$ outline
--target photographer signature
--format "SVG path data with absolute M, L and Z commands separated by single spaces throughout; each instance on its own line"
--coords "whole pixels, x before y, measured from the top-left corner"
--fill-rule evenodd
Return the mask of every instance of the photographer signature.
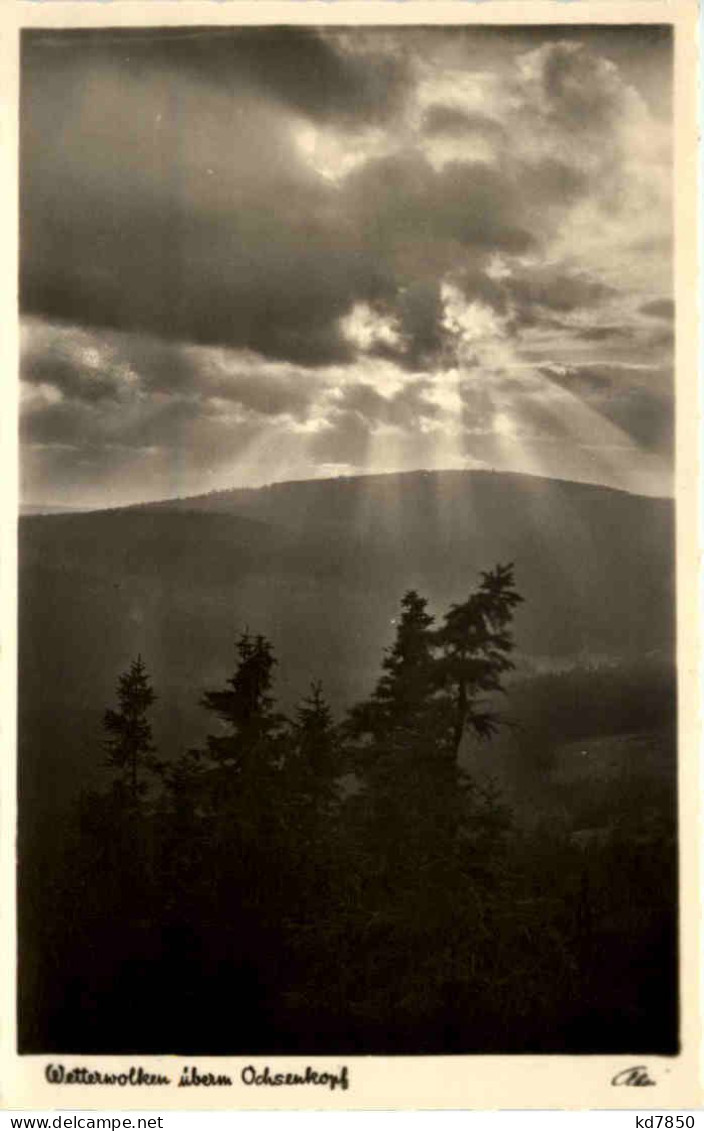
M 611 1086 L 634 1086 L 639 1087 L 656 1085 L 656 1081 L 651 1078 L 646 1067 L 641 1065 L 624 1069 L 620 1071 L 611 1079 Z

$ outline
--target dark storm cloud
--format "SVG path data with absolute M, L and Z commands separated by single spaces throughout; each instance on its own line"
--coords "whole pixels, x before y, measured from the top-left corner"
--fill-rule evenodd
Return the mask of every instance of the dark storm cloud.
M 374 299 L 391 289 L 382 264 L 371 262 L 361 249 L 334 245 L 330 232 L 315 223 L 316 201 L 299 190 L 300 224 L 287 226 L 277 220 L 275 202 L 255 203 L 228 219 L 222 216 L 200 216 L 168 201 L 147 201 L 138 207 L 138 190 L 97 199 L 88 192 L 71 198 L 54 179 L 42 179 L 37 192 L 29 190 L 24 204 L 29 216 L 23 228 L 24 265 L 22 295 L 25 310 L 84 324 L 130 328 L 196 342 L 230 344 L 313 365 L 351 356 L 336 324 L 355 299 Z M 47 190 L 60 196 L 61 223 L 53 216 Z
M 124 383 L 118 374 L 105 367 L 98 369 L 80 365 L 75 358 L 61 350 L 49 347 L 45 352 L 37 352 L 24 357 L 22 371 L 23 380 L 31 384 L 45 384 L 57 389 L 70 400 L 93 403 L 105 400 L 118 401 L 124 389 Z
M 218 382 L 211 379 L 210 386 L 214 396 L 230 401 L 265 416 L 289 415 L 300 420 L 305 418 L 313 400 L 316 387 L 315 381 L 305 374 L 297 374 L 290 376 L 276 374 L 246 373 L 233 374 L 230 378 L 221 378 Z
M 23 416 L 21 431 L 23 442 L 32 450 L 63 451 L 73 449 L 76 459 L 89 460 L 104 472 L 112 465 L 118 452 L 121 462 L 132 452 L 135 456 L 147 454 L 175 467 L 186 464 L 194 471 L 215 466 L 223 460 L 232 459 L 250 439 L 257 435 L 260 427 L 256 419 L 229 420 L 220 412 L 208 412 L 197 398 L 173 397 L 147 403 L 140 412 L 109 411 L 107 405 L 93 406 L 77 401 L 67 401 L 43 406 Z
M 368 99 L 358 92 L 375 63 L 343 55 L 311 33 L 277 35 L 227 38 L 103 39 L 93 33 L 54 47 L 30 40 L 23 79 L 21 297 L 24 311 L 80 324 L 131 329 L 193 342 L 233 345 L 310 365 L 351 359 L 351 349 L 340 334 L 339 319 L 357 302 L 394 302 L 400 286 L 453 266 L 464 252 L 524 252 L 536 242 L 529 228 L 535 211 L 526 201 L 540 198 L 542 212 L 565 207 L 583 185 L 581 174 L 552 159 L 497 166 L 455 161 L 436 171 L 420 152 L 403 152 L 366 162 L 339 185 L 330 184 L 307 165 L 294 140 L 295 130 L 277 101 L 288 91 L 287 106 L 308 107 L 296 83 L 310 83 L 316 106 L 323 82 L 326 106 L 361 105 L 369 123 Z M 258 65 L 243 68 L 237 100 L 229 96 L 223 60 L 232 53 Z M 300 65 L 315 52 L 331 64 Z M 332 77 L 339 69 L 341 90 L 333 96 Z M 278 72 L 283 57 L 297 62 Z
M 277 74 L 282 51 L 281 37 L 254 39 L 257 80 L 272 98 L 230 100 L 213 79 L 212 88 L 190 80 L 171 58 L 172 41 L 138 44 L 135 76 L 122 74 L 124 46 L 96 44 L 103 63 L 94 62 L 91 37 L 86 58 L 78 47 L 28 52 L 47 68 L 40 73 L 30 63 L 24 74 L 22 128 L 22 306 L 28 312 L 90 325 L 130 328 L 197 342 L 233 344 L 311 364 L 349 358 L 349 349 L 339 335 L 337 321 L 356 299 L 373 300 L 393 289 L 384 263 L 372 259 L 347 227 L 334 190 L 305 165 L 295 145 L 290 125 L 275 104 L 283 79 L 267 87 L 270 75 Z M 293 34 L 289 58 L 305 60 L 308 49 L 335 57 L 331 48 L 309 35 Z M 345 80 L 337 106 L 355 102 L 353 85 Z M 258 69 L 268 51 L 273 53 L 269 68 Z M 321 74 L 313 63 L 301 73 Z
M 550 361 L 561 365 L 577 396 L 646 445 L 667 444 L 668 397 L 658 406 L 655 392 L 575 373 L 576 360 L 600 357 L 637 364 L 668 351 L 667 122 L 658 97 L 667 89 L 667 37 L 652 29 L 425 28 L 405 29 L 162 29 L 32 33 L 24 38 L 21 122 L 21 302 L 30 330 L 24 354 L 26 433 L 51 484 L 50 452 L 82 451 L 101 482 L 126 450 L 163 462 L 152 492 L 163 493 L 178 462 L 204 474 L 245 472 L 256 440 L 262 479 L 283 475 L 289 447 L 297 475 L 326 462 L 389 470 L 382 453 L 388 431 L 390 459 L 441 459 L 461 434 L 491 429 L 499 408 L 510 430 L 512 408 L 534 395 L 510 375 Z M 446 378 L 451 371 L 472 378 L 463 414 Z M 549 434 L 550 412 L 532 406 L 523 421 Z M 653 131 L 645 107 L 646 96 L 661 117 Z M 643 161 L 642 136 L 652 139 L 652 160 Z M 566 430 L 554 422 L 552 432 L 565 446 Z
M 504 251 L 515 253 L 528 251 L 537 241 L 530 227 L 535 200 L 539 200 L 542 211 L 567 208 L 572 197 L 587 183 L 580 172 L 551 159 L 509 162 L 491 165 L 482 162 L 450 161 L 437 171 L 418 151 L 397 153 L 368 162 L 349 177 L 345 185 L 346 196 L 359 220 L 361 237 L 365 245 L 384 255 L 397 250 L 404 265 L 412 260 L 407 248 L 429 243 L 429 263 L 436 274 L 439 261 L 432 255 L 434 242 L 451 255 L 451 264 L 461 260 L 454 245 L 483 253 Z
M 584 44 L 594 53 L 616 65 L 630 83 L 634 83 L 649 101 L 651 109 L 667 118 L 671 110 L 670 93 L 672 58 L 673 27 L 668 24 L 599 25 L 595 23 L 583 26 L 556 23 L 551 25 L 456 28 L 451 32 L 455 42 L 460 45 L 469 63 L 491 62 L 495 67 L 502 59 L 511 58 L 518 52 L 569 41 Z
M 540 202 L 538 208 L 558 204 L 565 208 L 589 188 L 589 179 L 583 171 L 560 160 L 552 158 L 547 158 L 540 161 L 522 163 L 515 172 L 517 186 L 524 200 L 524 210 L 526 217 L 531 216 L 536 207 L 536 202 Z
M 353 120 L 382 120 L 392 113 L 408 87 L 409 76 L 402 61 L 374 51 L 352 55 L 336 49 L 334 32 L 300 27 L 242 28 L 205 28 L 70 30 L 60 32 L 26 31 L 23 36 L 24 64 L 29 81 L 34 69 L 52 68 L 68 77 L 78 71 L 109 67 L 117 69 L 125 83 L 166 72 L 179 73 L 183 78 L 231 95 L 263 93 L 312 118 Z
M 580 308 L 593 306 L 613 295 L 614 291 L 612 287 L 581 272 L 568 273 L 563 270 L 548 267 L 533 269 L 522 274 L 517 273 L 505 281 L 506 290 L 520 311 L 541 307 L 554 312 L 565 314 Z
M 557 26 L 545 29 L 544 41 L 562 42 L 569 40 L 583 43 L 592 51 L 617 66 L 628 82 L 635 85 L 647 102 L 651 111 L 667 119 L 671 113 L 671 89 L 673 28 L 668 25 L 592 26 L 587 28 L 561 27 Z M 590 86 L 590 75 L 585 73 L 585 83 Z M 539 33 L 544 29 L 533 29 Z
M 38 409 L 24 415 L 21 421 L 20 436 L 25 443 L 47 446 L 54 445 L 63 445 L 80 446 L 89 435 L 92 442 L 96 441 L 95 421 L 88 406 L 71 402 L 61 402 L 53 404 L 45 404 Z
M 612 85 L 607 82 L 593 83 L 593 58 L 581 43 L 567 41 L 544 45 L 537 53 L 535 77 L 548 106 L 550 116 L 580 133 L 597 129 L 602 130 L 609 126 L 619 108 Z
M 108 404 L 96 405 L 73 399 L 42 405 L 25 414 L 22 421 L 22 437 L 27 442 L 46 445 L 70 444 L 78 448 L 91 448 L 100 443 L 119 443 L 124 448 L 137 448 L 166 442 L 173 448 L 174 439 L 183 435 L 183 429 L 200 415 L 198 403 L 193 399 L 172 398 L 149 406 L 137 413 L 111 411 Z
M 131 336 L 125 340 L 122 351 L 140 375 L 142 387 L 152 393 L 177 391 L 206 400 L 218 398 L 265 416 L 289 415 L 300 418 L 306 415 L 320 384 L 313 373 L 299 368 L 267 368 L 254 358 L 202 350 L 183 350 L 176 344 Z
M 314 373 L 294 367 L 263 366 L 260 360 L 250 356 L 195 348 L 143 335 L 112 332 L 96 334 L 64 327 L 50 327 L 33 320 L 25 330 L 22 354 L 22 379 L 29 385 L 50 387 L 61 395 L 62 401 L 59 412 L 51 405 L 48 419 L 63 421 L 75 410 L 80 415 L 83 406 L 134 408 L 141 403 L 145 416 L 149 406 L 168 395 L 176 403 L 190 407 L 178 410 L 194 413 L 216 398 L 263 416 L 290 415 L 297 418 L 305 416 L 320 386 Z M 49 410 L 41 405 L 29 411 L 35 416 Z M 32 427 L 43 425 L 36 418 Z
M 453 273 L 452 279 L 469 301 L 480 300 L 506 319 L 506 330 L 514 335 L 527 328 L 553 329 L 565 337 L 575 334 L 584 340 L 600 341 L 629 336 L 630 331 L 619 326 L 579 328 L 570 325 L 568 317 L 576 312 L 586 313 L 608 302 L 616 293 L 614 288 L 580 271 L 569 271 L 556 267 L 543 267 L 515 268 L 507 277 L 494 277 L 484 269 L 481 259 L 475 265 Z M 444 341 L 441 334 L 436 347 L 441 348 Z
M 341 337 L 336 323 L 355 299 L 373 300 L 391 289 L 380 265 L 367 261 L 359 250 L 322 245 L 314 236 L 307 246 L 305 230 L 297 240 L 289 228 L 277 242 L 276 220 L 268 225 L 269 240 L 258 240 L 251 229 L 267 215 L 256 216 L 254 207 L 238 224 L 204 220 L 156 207 L 150 215 L 137 216 L 130 207 L 120 216 L 119 205 L 109 215 L 89 206 L 83 213 L 77 201 L 75 213 L 66 228 L 52 231 L 41 219 L 25 232 L 26 267 L 23 276 L 23 300 L 26 311 L 89 325 L 130 328 L 195 342 L 235 345 L 311 365 L 350 358 L 350 350 Z
M 153 337 L 109 331 L 96 332 L 66 325 L 51 325 L 35 319 L 28 319 L 23 330 L 21 357 L 21 377 L 28 385 L 49 384 L 68 400 L 95 402 L 104 398 L 118 400 L 133 391 L 136 382 L 140 391 L 176 394 L 197 392 L 204 378 L 190 353 L 171 343 Z

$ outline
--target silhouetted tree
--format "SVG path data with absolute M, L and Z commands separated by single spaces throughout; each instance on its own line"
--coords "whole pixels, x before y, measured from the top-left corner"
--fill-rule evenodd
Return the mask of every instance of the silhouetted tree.
M 324 696 L 321 682 L 311 684 L 310 694 L 298 705 L 292 726 L 286 762 L 288 768 L 299 780 L 296 788 L 308 797 L 313 806 L 326 806 L 336 795 L 336 783 L 340 773 L 337 731 L 330 708 Z
M 147 716 L 156 698 L 140 654 L 131 664 L 129 669 L 119 677 L 117 688 L 119 710 L 107 709 L 104 714 L 103 727 L 107 737 L 104 744 L 108 766 L 117 772 L 117 780 L 135 806 L 147 787 L 146 775 L 157 773 L 163 768 L 155 755 L 151 726 Z
M 247 887 L 247 897 L 255 901 L 267 901 L 272 896 L 277 861 L 285 851 L 287 812 L 284 784 L 284 765 L 288 742 L 288 722 L 276 709 L 272 689 L 276 661 L 270 641 L 261 635 L 253 636 L 246 630 L 237 641 L 237 665 L 224 690 L 206 691 L 201 700 L 202 705 L 221 721 L 222 733 L 208 734 L 204 750 L 192 752 L 199 771 L 191 785 L 195 788 L 195 803 L 203 836 L 208 837 L 213 853 L 213 898 L 217 896 L 216 888 L 230 892 L 246 881 L 245 871 L 249 868 L 253 878 Z
M 356 974 L 342 993 L 366 1019 L 368 1038 L 373 1043 L 391 1015 L 412 1031 L 429 1033 L 431 1025 L 443 1025 L 471 1002 L 492 959 L 489 929 L 509 816 L 499 797 L 472 781 L 457 757 L 465 729 L 484 737 L 496 719 L 478 696 L 501 687 L 501 676 L 509 667 L 511 610 L 520 598 L 513 590 L 511 568 L 496 567 L 463 605 L 453 606 L 437 630 L 424 598 L 412 589 L 404 595 L 394 641 L 383 656 L 381 676 L 368 700 L 352 708 L 345 725 L 359 786 L 349 797 L 344 812 L 349 848 L 349 881 L 338 914 L 335 947 Z
M 288 956 L 289 971 L 295 970 L 295 982 L 318 981 L 320 956 L 326 953 L 325 926 L 347 881 L 345 873 L 339 824 L 340 806 L 340 741 L 330 708 L 323 694 L 322 684 L 312 683 L 310 693 L 297 707 L 285 741 L 285 756 L 281 778 L 280 802 L 283 820 L 276 871 L 285 880 L 285 889 L 279 910 L 279 916 L 285 916 L 287 937 L 291 947 Z
M 280 753 L 278 745 L 285 719 L 274 708 L 274 700 L 271 694 L 275 662 L 271 643 L 261 635 L 252 637 L 246 630 L 237 641 L 238 665 L 226 689 L 205 692 L 201 701 L 204 707 L 215 714 L 227 726 L 227 733 L 207 736 L 207 751 L 211 759 L 219 765 L 228 767 L 240 778 L 246 778 L 278 764 Z
M 275 660 L 267 638 L 244 633 L 237 643 L 237 667 L 224 689 L 207 691 L 200 701 L 219 723 L 200 749 L 170 759 L 145 805 L 149 775 L 159 770 L 147 716 L 155 697 L 140 656 L 118 680 L 118 707 L 105 713 L 106 748 L 114 787 L 83 794 L 67 819 L 62 850 L 34 859 L 38 911 L 23 908 L 23 961 L 34 946 L 34 967 L 25 968 L 20 1013 L 27 1052 L 86 1048 L 98 1052 L 185 1050 L 218 1054 L 550 1052 L 589 1052 L 640 1047 L 674 1052 L 677 1029 L 677 867 L 674 777 L 635 785 L 590 787 L 572 815 L 607 811 L 608 838 L 585 844 L 551 818 L 544 827 L 509 827 L 499 796 L 479 787 L 462 766 L 463 741 L 491 737 L 500 721 L 493 700 L 511 666 L 513 612 L 520 601 L 511 566 L 497 566 L 436 628 L 423 597 L 411 590 L 403 598 L 395 634 L 373 693 L 337 728 L 318 683 L 287 720 L 276 709 L 272 688 Z M 533 680 L 524 693 L 534 713 L 558 710 L 545 733 L 556 740 L 613 725 L 623 697 L 610 669 Z M 575 694 L 594 698 L 586 720 L 574 717 Z M 631 689 L 633 703 L 615 729 L 624 732 L 637 710 L 638 679 Z M 352 751 L 354 775 L 341 782 L 345 754 Z
M 429 703 L 434 691 L 434 649 L 433 617 L 426 612 L 427 601 L 413 589 L 404 595 L 394 644 L 386 651 L 382 664 L 383 673 L 370 699 L 352 709 L 347 722 L 347 733 L 356 738 L 370 737 L 375 743 L 388 742 L 394 733 L 398 732 L 407 739 L 423 730 L 428 720 Z
M 351 762 L 362 786 L 348 804 L 348 814 L 357 830 L 351 834 L 359 855 L 358 868 L 369 867 L 376 879 L 388 888 L 400 883 L 399 872 L 416 869 L 428 852 L 434 851 L 433 837 L 427 823 L 431 814 L 438 816 L 434 804 L 427 804 L 434 790 L 442 722 L 441 705 L 437 700 L 435 642 L 432 616 L 426 611 L 427 601 L 412 589 L 403 596 L 393 644 L 386 650 L 382 663 L 382 674 L 370 698 L 352 708 L 344 725 L 350 743 Z
M 496 732 L 500 716 L 492 709 L 486 707 L 482 694 L 502 690 L 502 677 L 515 666 L 509 657 L 515 646 L 510 629 L 514 608 L 523 600 L 514 587 L 513 565 L 509 564 L 481 574 L 481 583 L 465 602 L 451 606 L 435 639 L 442 653 L 438 662 L 438 683 L 450 693 L 453 702 L 450 748 L 454 758 L 458 756 L 464 735 L 468 727 L 478 738 L 487 738 Z

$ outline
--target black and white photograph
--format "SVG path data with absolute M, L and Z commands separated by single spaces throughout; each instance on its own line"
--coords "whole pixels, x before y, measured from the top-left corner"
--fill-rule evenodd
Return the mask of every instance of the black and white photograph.
M 19 46 L 20 509 L 18 547 L 17 868 L 17 1051 L 69 1064 L 74 1057 L 292 1058 L 343 1065 L 357 1057 L 608 1056 L 629 1067 L 678 1056 L 682 1046 L 675 437 L 675 31 L 668 22 L 600 23 L 587 22 L 458 22 L 329 23 L 112 24 L 23 28 Z

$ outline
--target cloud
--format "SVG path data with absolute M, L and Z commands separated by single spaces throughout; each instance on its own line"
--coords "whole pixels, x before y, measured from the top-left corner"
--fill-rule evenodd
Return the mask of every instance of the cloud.
M 338 402 L 339 407 L 335 411 L 336 419 L 339 419 L 339 413 L 345 414 L 354 413 L 370 425 L 380 424 L 388 425 L 413 431 L 424 418 L 434 419 L 438 414 L 438 406 L 425 397 L 430 387 L 427 379 L 405 383 L 395 394 L 387 397 L 382 396 L 373 385 L 363 382 L 351 384 L 344 388 Z
M 425 134 L 432 137 L 439 135 L 461 136 L 477 134 L 491 141 L 503 140 L 506 131 L 498 121 L 476 112 L 466 112 L 458 107 L 441 103 L 436 103 L 429 106 L 423 117 L 422 128 Z
M 500 166 L 456 160 L 436 170 L 417 143 L 362 162 L 338 185 L 321 176 L 298 144 L 302 114 L 321 104 L 339 110 L 344 127 L 353 105 L 366 125 L 377 120 L 368 99 L 401 65 L 391 60 L 377 73 L 378 53 L 363 58 L 305 31 L 268 35 L 158 36 L 41 35 L 28 41 L 23 82 L 22 145 L 22 306 L 27 312 L 86 325 L 132 329 L 186 341 L 234 346 L 314 366 L 352 357 L 340 321 L 360 304 L 393 303 L 404 284 L 457 265 L 469 248 L 479 256 L 500 250 L 520 254 L 535 244 L 526 196 L 540 197 L 542 209 L 564 208 L 582 184 L 581 175 L 551 157 L 512 164 L 507 151 Z M 398 80 L 398 97 L 409 88 Z
M 466 458 L 468 438 L 492 435 L 504 444 L 533 435 L 568 446 L 593 412 L 651 451 L 666 451 L 671 402 L 671 183 L 668 36 L 653 28 L 280 28 L 38 31 L 24 35 L 21 128 L 21 303 L 27 326 L 24 349 L 25 435 L 48 483 L 67 475 L 67 445 L 73 445 L 106 483 L 118 460 L 124 476 L 130 449 L 157 494 L 182 464 L 200 489 L 211 475 L 276 475 L 281 468 L 316 474 L 319 465 L 386 468 Z M 623 374 L 628 364 L 660 375 L 649 384 L 635 380 L 598 389 L 588 383 L 601 365 Z
M 286 415 L 300 417 L 305 414 L 325 382 L 313 371 L 286 363 L 271 362 L 248 352 L 184 345 L 145 335 L 112 331 L 107 333 L 31 320 L 24 325 L 22 349 L 22 378 L 28 388 L 53 389 L 57 400 L 76 406 L 80 405 L 107 412 L 126 412 L 169 400 L 198 405 L 217 399 L 239 405 L 243 410 L 267 416 Z
M 365 120 L 386 118 L 407 89 L 408 77 L 403 60 L 370 48 L 362 55 L 337 49 L 335 32 L 295 27 L 192 28 L 68 30 L 60 34 L 44 31 L 26 31 L 23 36 L 24 63 L 27 74 L 50 67 L 67 85 L 75 71 L 103 72 L 111 67 L 125 84 L 142 81 L 145 75 L 179 73 L 185 80 L 235 97 L 261 93 L 309 116 L 322 119 Z
M 609 60 L 597 57 L 581 43 L 566 39 L 562 42 L 547 43 L 523 56 L 520 63 L 521 76 L 533 102 L 560 129 L 568 129 L 581 134 L 598 132 L 600 137 L 611 126 L 623 102 L 624 86 L 617 66 Z
M 368 352 L 377 349 L 396 349 L 400 344 L 399 330 L 391 316 L 375 310 L 366 303 L 360 303 L 355 305 L 342 321 L 341 326 L 343 336 L 361 351 Z
M 518 185 L 500 172 L 479 163 L 453 162 L 437 172 L 421 153 L 408 151 L 373 160 L 350 174 L 346 184 L 346 196 L 358 221 L 361 241 L 383 258 L 390 257 L 395 264 L 418 263 L 417 256 L 405 254 L 409 241 L 413 249 L 429 247 L 432 258 L 435 245 L 454 260 L 460 248 L 524 251 L 532 244 L 532 237 L 521 225 L 522 215 Z
M 643 373 L 633 369 L 603 365 L 573 367 L 547 367 L 543 371 L 551 381 L 578 395 L 603 417 L 617 425 L 637 444 L 647 450 L 670 455 L 674 440 L 674 399 L 671 378 L 669 383 L 661 377 L 656 387 L 646 384 Z M 647 370 L 644 376 L 651 376 Z
M 543 308 L 549 312 L 568 313 L 581 308 L 591 308 L 615 294 L 614 288 L 585 272 L 578 269 L 566 270 L 563 266 L 543 265 L 539 263 L 520 268 L 503 281 L 503 288 L 520 314 L 534 313 L 536 308 Z
M 387 268 L 364 251 L 354 233 L 346 234 L 344 216 L 332 188 L 304 163 L 295 143 L 296 119 L 283 112 L 278 102 L 280 79 L 265 97 L 255 98 L 247 86 L 236 102 L 217 82 L 220 57 L 217 50 L 211 84 L 178 70 L 179 50 L 171 55 L 168 42 L 132 73 L 128 84 L 118 64 L 126 51 L 114 44 L 105 64 L 76 50 L 43 53 L 48 73 L 25 70 L 22 124 L 22 304 L 26 312 L 88 325 L 132 329 L 193 342 L 235 345 L 313 365 L 350 356 L 339 330 L 339 319 L 357 299 L 369 301 L 394 289 Z M 257 80 L 262 85 L 280 57 L 279 38 L 253 52 L 257 61 L 270 50 L 273 59 Z M 298 59 L 299 36 L 293 35 L 290 58 Z
M 581 339 L 588 342 L 606 342 L 630 337 L 629 336 L 629 328 L 622 326 L 607 325 L 607 326 L 586 327 L 577 331 Z
M 421 369 L 434 367 L 440 360 L 445 341 L 445 335 L 442 324 L 441 284 L 435 279 L 423 279 L 412 282 L 401 290 L 397 302 L 397 309 L 406 345 L 405 362 L 410 368 Z

